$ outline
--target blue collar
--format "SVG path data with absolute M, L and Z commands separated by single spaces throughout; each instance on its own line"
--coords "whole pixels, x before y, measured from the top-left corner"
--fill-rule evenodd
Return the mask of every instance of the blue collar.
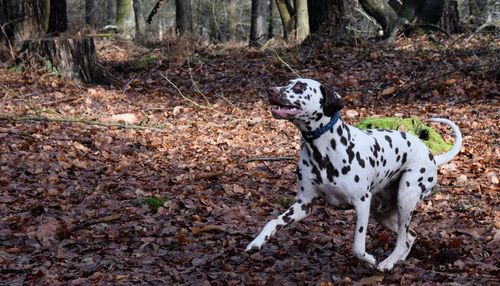
M 302 136 L 305 140 L 310 141 L 314 140 L 318 138 L 326 132 L 330 130 L 337 122 L 340 118 L 340 112 L 336 112 L 335 114 L 327 124 L 313 131 L 302 131 Z

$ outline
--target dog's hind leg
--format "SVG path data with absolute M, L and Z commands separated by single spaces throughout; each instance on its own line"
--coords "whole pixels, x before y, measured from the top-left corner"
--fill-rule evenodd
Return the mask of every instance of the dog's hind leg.
M 304 197 L 297 200 L 290 208 L 275 219 L 268 222 L 256 238 L 246 247 L 246 251 L 249 251 L 253 249 L 260 249 L 276 232 L 278 230 L 285 226 L 299 221 L 303 219 L 309 215 L 312 211 L 312 203 L 313 197 L 308 198 Z
M 431 177 L 435 176 L 435 167 L 432 166 L 420 167 L 413 171 L 407 171 L 402 177 L 399 184 L 397 206 L 398 204 L 398 216 L 397 235 L 398 235 L 395 248 L 391 254 L 377 266 L 380 271 L 391 270 L 398 261 L 406 259 L 415 240 L 415 236 L 410 233 L 410 221 L 414 210 L 418 202 L 427 194 L 434 184 L 434 180 L 424 180 L 423 178 Z

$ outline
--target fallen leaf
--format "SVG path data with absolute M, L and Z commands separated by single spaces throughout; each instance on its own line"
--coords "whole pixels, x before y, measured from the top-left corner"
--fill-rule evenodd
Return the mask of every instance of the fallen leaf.
M 51 245 L 58 230 L 60 226 L 60 223 L 55 218 L 51 217 L 47 217 L 44 223 L 37 228 L 36 235 L 37 238 L 43 246 L 47 247 Z
M 384 275 L 372 275 L 374 276 L 367 277 L 360 280 L 352 284 L 354 286 L 362 286 L 367 285 L 365 286 L 374 285 L 379 285 L 384 279 Z
M 449 85 L 454 85 L 457 81 L 456 79 L 450 78 L 452 79 L 448 79 L 442 82 L 444 83 L 442 84 L 446 85 L 451 86 Z
M 221 226 L 210 224 L 209 225 L 205 225 L 201 227 L 195 227 L 191 228 L 192 234 L 195 235 L 206 232 L 219 231 L 224 231 L 224 230 Z
M 389 87 L 383 90 L 381 94 L 383 96 L 389 95 L 395 92 L 395 88 L 396 87 L 392 86 L 390 87 Z

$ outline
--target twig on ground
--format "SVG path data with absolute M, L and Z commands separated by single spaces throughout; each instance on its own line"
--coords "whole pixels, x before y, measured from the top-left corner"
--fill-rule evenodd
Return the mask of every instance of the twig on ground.
M 116 127 L 126 129 L 150 130 L 160 132 L 164 131 L 162 129 L 154 127 L 134 125 L 123 124 L 114 122 L 104 122 L 88 120 L 84 119 L 72 118 L 52 118 L 41 116 L 19 116 L 21 117 L 13 116 L 0 116 L 0 121 L 27 121 L 50 122 L 57 122 L 76 123 L 80 123 L 89 125 L 93 125 L 109 127 Z
M 70 233 L 83 229 L 96 224 L 103 223 L 107 223 L 115 221 L 120 219 L 121 218 L 121 214 L 119 213 L 116 213 L 102 217 L 97 218 L 89 219 L 78 224 L 70 228 L 68 231 Z
M 257 157 L 245 159 L 245 160 L 242 162 L 247 163 L 255 161 L 283 161 L 290 160 L 294 160 L 297 158 L 294 156 L 286 156 L 282 157 Z
M 46 103 L 41 103 L 42 106 L 48 106 L 55 105 L 61 103 L 72 101 L 79 101 L 83 99 L 83 97 L 79 95 L 78 96 L 74 96 L 67 98 L 65 98 L 57 100 L 45 102 Z
M 199 108 L 205 109 L 209 109 L 214 111 L 218 113 L 220 113 L 221 112 L 217 110 L 212 107 L 208 106 L 202 105 L 191 99 L 185 96 L 182 92 L 167 76 L 160 72 L 160 76 L 162 77 L 170 84 L 174 87 L 181 97 L 193 105 Z

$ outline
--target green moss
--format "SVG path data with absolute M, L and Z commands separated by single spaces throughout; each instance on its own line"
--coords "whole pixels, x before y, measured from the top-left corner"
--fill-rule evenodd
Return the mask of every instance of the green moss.
M 401 130 L 414 135 L 420 139 L 431 151 L 434 155 L 446 152 L 451 149 L 453 145 L 446 143 L 440 135 L 433 129 L 428 126 L 417 118 L 408 118 L 386 117 L 384 118 L 367 118 L 355 125 L 357 127 L 361 129 L 378 129 Z
M 148 56 L 143 56 L 133 62 L 133 65 L 134 69 L 140 70 L 144 70 L 148 69 L 149 65 L 152 63 L 156 62 L 161 58 L 158 56 L 154 56 L 146 55 Z
M 283 208 L 287 208 L 290 207 L 295 200 L 295 198 L 291 196 L 280 196 L 275 199 L 275 203 L 276 203 L 280 204 Z
M 167 201 L 167 199 L 162 197 L 156 198 L 158 197 L 151 197 L 144 199 L 144 204 L 148 205 L 149 206 L 154 210 L 156 211 L 159 209 L 157 208 L 163 207 L 163 206 Z

